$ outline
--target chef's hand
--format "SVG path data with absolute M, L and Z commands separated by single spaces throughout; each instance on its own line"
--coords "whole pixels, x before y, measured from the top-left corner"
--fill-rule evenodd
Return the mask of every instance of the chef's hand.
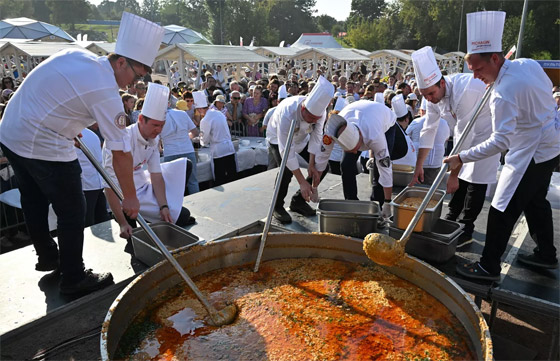
M 126 239 L 130 238 L 132 235 L 132 228 L 127 222 L 126 224 L 120 225 L 120 237 Z
M 123 211 L 128 217 L 132 219 L 136 219 L 139 211 L 140 206 L 139 201 L 137 197 L 133 197 L 127 198 L 125 197 L 122 202 L 122 207 Z
M 312 191 L 311 202 L 316 203 L 318 203 L 320 200 L 318 192 L 318 188 L 314 187 L 312 187 Z
M 168 207 L 164 207 L 164 208 L 160 210 L 160 214 L 161 220 L 170 223 L 174 223 L 172 218 Z
M 456 192 L 459 187 L 459 184 L 458 177 L 454 175 L 450 175 L 447 182 L 447 192 L 448 194 L 452 194 Z
M 305 201 L 308 202 L 310 201 L 312 194 L 312 187 L 308 182 L 304 180 L 300 185 L 301 194 Z
M 79 149 L 80 149 L 80 146 L 77 140 L 74 137 L 74 146 Z M 83 137 L 82 133 L 80 133 L 77 136 L 78 138 L 82 138 Z
M 411 187 L 417 184 L 423 183 L 424 179 L 424 172 L 422 167 L 416 167 L 415 170 L 414 174 L 411 181 L 408 186 Z
M 456 168 L 461 166 L 463 162 L 461 160 L 459 156 L 460 155 L 453 155 L 444 159 L 443 162 L 448 164 L 449 165 L 449 169 L 452 170 L 456 169 Z
M 382 207 L 382 210 L 381 215 L 383 219 L 389 219 L 392 215 L 392 210 L 391 205 L 387 202 L 385 202 Z

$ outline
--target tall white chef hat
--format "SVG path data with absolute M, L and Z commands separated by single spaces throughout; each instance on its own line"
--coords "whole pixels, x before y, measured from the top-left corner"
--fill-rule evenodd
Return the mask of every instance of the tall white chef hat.
M 471 13 L 467 14 L 467 52 L 470 54 L 492 52 L 502 52 L 502 38 L 506 14 L 505 12 L 499 11 L 484 11 L 482 12 Z
M 207 97 L 204 91 L 196 91 L 192 93 L 194 101 L 194 105 L 195 109 L 200 108 L 204 108 L 208 107 Z
M 347 99 L 341 96 L 338 96 L 334 108 L 335 111 L 341 111 L 348 103 Z
M 329 118 L 325 127 L 325 135 L 333 139 L 346 151 L 350 151 L 354 149 L 358 144 L 360 139 L 360 133 L 358 127 L 353 123 L 347 122 L 344 117 L 337 114 L 332 114 Z M 338 131 L 342 126 L 346 126 L 344 130 L 337 136 Z
M 398 119 L 399 118 L 405 116 L 408 112 L 404 99 L 402 94 L 397 94 L 397 95 L 393 97 L 391 101 L 392 105 L 392 108 Z
M 161 121 L 165 120 L 165 116 L 168 106 L 169 95 L 170 91 L 168 87 L 155 83 L 149 83 L 147 92 L 145 96 L 144 104 L 142 108 L 141 114 L 149 118 Z
M 326 108 L 333 97 L 334 93 L 334 86 L 322 76 L 320 76 L 317 83 L 313 88 L 310 94 L 308 95 L 303 104 L 308 111 L 312 114 L 316 116 L 321 116 L 325 112 Z
M 165 29 L 162 27 L 139 16 L 131 14 L 123 11 L 115 48 L 115 53 L 122 56 L 135 60 L 149 67 L 153 64 L 163 37 Z
M 375 93 L 374 103 L 375 102 L 376 102 L 384 104 L 384 94 L 382 93 Z
M 278 95 L 278 99 L 284 99 L 288 97 L 288 94 L 286 89 L 286 85 L 284 84 L 282 84 L 279 89 Z
M 436 61 L 435 56 L 430 46 L 426 46 L 412 53 L 411 55 L 414 67 L 415 77 L 418 83 L 418 87 L 421 89 L 425 89 L 437 83 L 442 78 L 442 74 Z

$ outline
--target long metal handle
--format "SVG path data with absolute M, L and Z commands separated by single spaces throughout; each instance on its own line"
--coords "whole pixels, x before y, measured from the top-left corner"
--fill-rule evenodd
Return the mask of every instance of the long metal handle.
M 137 220 L 150 239 L 155 243 L 164 256 L 181 276 L 195 294 L 196 296 L 208 311 L 212 319 L 217 312 L 217 311 L 208 301 L 185 271 L 171 254 L 155 233 L 139 213 L 137 219 Z M 105 181 L 115 193 L 121 202 L 124 197 L 120 188 L 109 176 L 104 168 L 99 163 L 88 148 L 78 136 L 75 139 L 86 156 L 101 175 Z
M 409 238 L 413 231 L 413 230 L 420 219 L 429 202 L 437 189 L 443 180 L 448 168 L 448 163 L 443 163 L 433 183 L 429 189 L 418 209 L 401 237 L 400 242 L 405 242 Z M 468 135 L 468 134 L 474 125 L 475 121 L 482 110 L 489 97 L 494 84 L 491 84 L 486 90 L 482 98 L 478 104 L 475 112 L 464 129 L 459 139 L 449 154 L 451 155 L 457 154 Z
M 271 204 L 268 213 L 262 235 L 258 254 L 256 263 L 254 268 L 254 272 L 258 272 L 267 237 L 271 222 L 273 212 L 277 199 L 282 178 L 286 167 L 287 159 L 292 143 L 296 125 L 296 119 L 293 119 L 291 124 L 287 141 L 285 149 L 283 154 L 281 163 L 280 168 L 278 172 L 275 186 Z

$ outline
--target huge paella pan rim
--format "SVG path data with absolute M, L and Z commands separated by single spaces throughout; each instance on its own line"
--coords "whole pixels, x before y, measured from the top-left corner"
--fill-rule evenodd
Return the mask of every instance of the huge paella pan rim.
M 424 262 L 408 255 L 396 267 L 383 267 L 389 272 L 416 285 L 443 303 L 460 322 L 467 332 L 475 350 L 477 359 L 486 360 L 493 360 L 492 343 L 490 333 L 484 317 L 469 295 L 464 292 L 457 284 L 443 273 Z M 181 278 L 167 262 L 160 262 L 133 280 L 117 297 L 108 311 L 103 324 L 100 341 L 101 357 L 104 361 L 111 360 L 120 339 L 136 315 L 152 302 L 159 294 L 181 282 Z M 270 233 L 267 240 L 267 246 L 263 255 L 263 261 L 285 258 L 324 258 L 359 263 L 371 262 L 362 250 L 362 240 L 328 233 Z M 260 233 L 215 241 L 178 250 L 174 253 L 179 263 L 193 277 L 206 272 L 232 266 L 253 264 L 256 259 L 260 241 Z

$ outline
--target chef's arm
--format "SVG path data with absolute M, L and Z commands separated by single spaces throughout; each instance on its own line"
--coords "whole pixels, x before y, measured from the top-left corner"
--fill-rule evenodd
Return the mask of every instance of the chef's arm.
M 160 215 L 162 220 L 167 222 L 174 223 L 170 215 L 169 208 L 167 204 L 165 184 L 164 179 L 161 173 L 150 173 L 150 177 L 154 194 L 156 198 L 158 205 L 160 208 Z
M 384 196 L 385 200 L 389 201 L 390 200 L 392 199 L 392 187 L 383 187 Z
M 310 152 L 310 156 L 308 170 L 308 174 L 312 179 L 312 186 L 317 188 L 320 182 L 320 177 L 322 172 L 317 170 L 315 160 L 315 154 L 311 153 Z
M 198 136 L 199 136 L 200 132 L 198 128 L 196 128 L 192 129 L 189 133 L 190 140 L 191 139 L 192 139 Z
M 111 188 L 105 188 L 104 192 L 114 217 L 120 227 L 120 237 L 126 239 L 132 236 L 132 227 L 128 223 L 122 210 L 121 203 L 117 196 Z
M 132 154 L 131 152 L 126 152 L 113 150 L 112 153 L 113 165 L 113 169 L 118 180 L 124 198 L 122 202 L 122 209 L 131 219 L 135 219 L 138 214 L 140 206 L 136 193 L 133 177 Z

